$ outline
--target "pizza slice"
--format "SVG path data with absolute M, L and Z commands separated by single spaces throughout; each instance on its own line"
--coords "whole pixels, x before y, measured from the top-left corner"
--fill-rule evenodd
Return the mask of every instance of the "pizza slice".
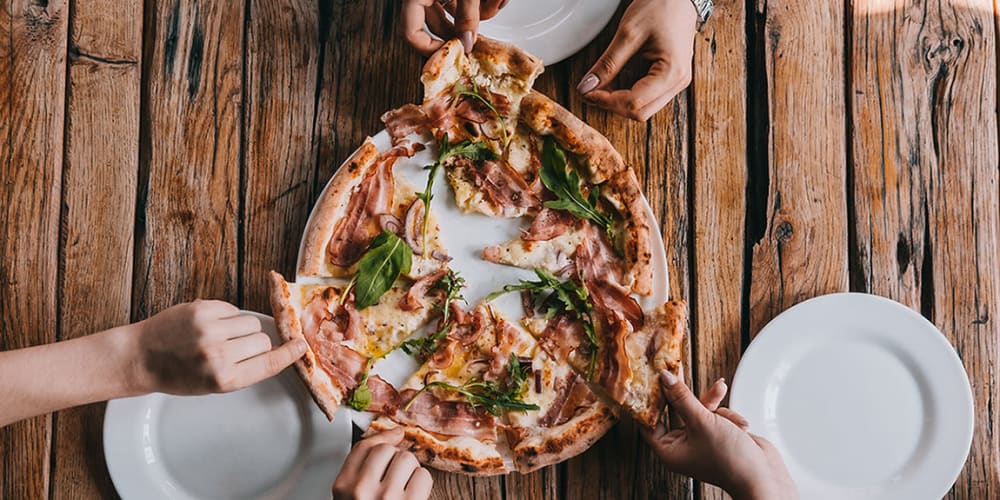
M 438 314 L 436 308 L 441 303 L 443 292 L 437 284 L 449 273 L 443 269 L 414 281 L 403 278 L 380 294 L 375 304 L 358 304 L 358 296 L 365 297 L 358 289 L 364 283 L 288 283 L 279 273 L 271 272 L 271 303 L 276 325 L 283 340 L 304 339 L 309 347 L 306 354 L 296 362 L 296 368 L 319 406 L 331 420 L 338 407 L 349 400 L 359 386 L 365 386 L 367 403 L 362 406 L 371 411 L 392 410 L 395 406 L 396 391 L 380 377 L 367 375 L 372 362 L 394 349 Z
M 371 242 L 383 231 L 388 231 L 402 238 L 413 251 L 413 265 L 405 275 L 416 278 L 445 268 L 448 259 L 440 239 L 440 229 L 419 191 L 392 172 L 397 156 L 391 154 L 381 154 L 369 137 L 335 175 L 318 200 L 305 231 L 301 258 L 297 274 L 301 276 L 334 277 L 348 277 L 356 274 L 358 262 Z
M 526 230 L 519 236 L 506 243 L 485 248 L 482 255 L 485 260 L 529 269 L 542 268 L 557 274 L 569 270 L 581 245 L 597 246 L 606 271 L 612 272 L 615 284 L 642 295 L 652 293 L 652 253 L 651 228 L 655 227 L 644 205 L 640 187 L 633 170 L 624 167 L 616 153 L 603 137 L 553 103 L 554 108 L 546 107 L 554 116 L 561 116 L 561 126 L 552 125 L 552 118 L 547 126 L 538 125 L 538 130 L 556 134 L 538 137 L 534 142 L 542 145 L 529 146 L 530 165 L 537 165 L 539 182 L 544 186 L 541 195 L 545 201 Z M 543 99 L 532 94 L 531 103 Z M 608 172 L 613 168 L 621 168 L 616 173 Z M 534 110 L 535 105 L 529 105 L 526 110 Z M 575 136 L 568 131 L 577 129 Z M 577 144 L 587 138 L 590 142 Z
M 401 389 L 399 411 L 375 419 L 368 432 L 373 433 L 398 427 L 405 429 L 405 444 L 424 463 L 439 469 L 475 475 L 501 474 L 515 470 L 525 473 L 579 454 L 604 434 L 616 420 L 614 404 L 596 394 L 570 369 L 552 359 L 522 327 L 505 319 L 489 306 L 481 305 L 469 312 L 456 315 L 453 328 L 446 339 Z
M 624 290 L 604 281 L 589 278 L 586 273 L 578 273 L 565 280 L 542 269 L 537 269 L 538 280 L 509 285 L 489 299 L 503 293 L 521 291 L 525 308 L 524 327 L 537 338 L 540 346 L 559 363 L 566 363 L 589 382 L 600 387 L 605 394 L 628 410 L 636 419 L 648 426 L 654 427 L 663 410 L 663 400 L 658 379 L 659 370 L 666 369 L 680 375 L 683 343 L 686 335 L 685 303 L 677 301 L 668 302 L 645 314 L 637 302 Z
M 540 61 L 515 46 L 481 37 L 473 50 L 468 56 L 458 40 L 449 41 L 428 60 L 423 70 L 424 102 L 420 105 L 409 104 L 385 114 L 382 118 L 396 145 L 410 141 L 410 135 L 416 132 L 428 132 L 437 143 L 437 164 L 445 167 L 447 178 L 455 193 L 457 205 L 465 212 L 476 212 L 498 217 L 518 217 L 537 207 L 540 201 L 527 180 L 521 174 L 523 170 L 512 164 L 509 151 L 518 131 L 520 100 L 529 92 L 534 81 L 543 68 Z

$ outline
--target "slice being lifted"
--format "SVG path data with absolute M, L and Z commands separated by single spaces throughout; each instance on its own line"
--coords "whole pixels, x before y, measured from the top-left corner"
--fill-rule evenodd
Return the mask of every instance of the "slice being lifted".
M 460 313 L 455 325 L 439 348 L 409 380 L 400 392 L 400 411 L 380 417 L 370 425 L 369 434 L 401 426 L 405 431 L 404 443 L 424 463 L 445 471 L 456 471 L 474 475 L 502 474 L 515 470 L 526 472 L 566 459 L 583 451 L 608 430 L 615 420 L 615 410 L 583 384 L 579 384 L 574 373 L 557 365 L 537 344 L 532 337 L 515 324 L 503 319 L 489 306 L 481 305 L 469 313 Z

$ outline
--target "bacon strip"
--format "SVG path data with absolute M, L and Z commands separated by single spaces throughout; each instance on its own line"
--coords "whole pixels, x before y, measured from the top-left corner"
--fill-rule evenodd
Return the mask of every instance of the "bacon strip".
M 587 342 L 582 323 L 571 319 L 564 314 L 559 314 L 548 321 L 545 329 L 539 337 L 539 344 L 559 362 L 565 362 L 571 353 Z
M 545 414 L 539 418 L 538 424 L 543 427 L 551 427 L 561 425 L 567 422 L 577 415 L 581 410 L 592 407 L 597 400 L 596 396 L 589 388 L 584 380 L 577 374 L 573 373 L 554 384 L 558 392 L 556 397 Z
M 372 395 L 371 402 L 366 411 L 377 413 L 390 414 L 394 414 L 400 406 L 401 400 L 400 395 L 393 386 L 377 375 L 370 375 L 367 381 L 367 384 Z
M 606 333 L 602 356 L 602 361 L 599 379 L 601 386 L 605 388 L 613 399 L 620 402 L 624 399 L 624 396 L 631 373 L 625 346 L 625 340 L 632 331 L 628 322 L 621 315 L 616 315 L 610 330 Z
M 589 221 L 584 221 L 584 236 L 573 255 L 573 259 L 576 266 L 583 274 L 584 280 L 593 280 L 598 279 L 611 280 L 618 284 L 624 285 L 625 270 L 623 260 L 616 255 L 614 251 L 606 241 L 602 231 Z
M 567 211 L 553 209 L 545 207 L 539 211 L 528 230 L 523 233 L 522 239 L 526 241 L 547 241 L 563 234 L 574 226 L 576 219 Z
M 505 160 L 489 160 L 481 162 L 474 162 L 465 157 L 455 160 L 455 167 L 464 169 L 471 178 L 472 184 L 481 189 L 490 203 L 503 211 L 507 209 L 521 209 L 534 207 L 540 205 L 540 200 L 535 194 L 531 192 L 528 185 L 522 177 Z
M 390 213 L 394 184 L 392 169 L 396 157 L 387 157 L 372 169 L 355 189 L 349 200 L 346 214 L 336 225 L 327 248 L 331 261 L 336 265 L 344 267 L 350 266 L 359 259 L 372 239 L 380 233 L 378 215 Z
M 484 411 L 474 408 L 467 402 L 440 399 L 428 391 L 422 392 L 413 399 L 417 391 L 413 389 L 406 389 L 401 394 L 402 407 L 410 405 L 407 409 L 400 409 L 394 418 L 398 422 L 405 425 L 414 425 L 432 433 L 447 436 L 464 436 L 471 437 L 483 442 L 496 442 L 497 438 L 496 420 Z
M 448 269 L 442 269 L 437 271 L 430 273 L 416 280 L 411 286 L 407 292 L 399 301 L 398 307 L 405 311 L 413 311 L 423 308 L 428 302 L 430 289 L 447 274 Z
M 621 315 L 632 324 L 633 328 L 637 330 L 644 325 L 644 315 L 640 306 L 634 298 L 629 295 L 627 291 L 614 284 L 601 279 L 585 280 L 585 285 L 592 300 L 595 314 L 605 324 L 610 324 L 614 316 Z

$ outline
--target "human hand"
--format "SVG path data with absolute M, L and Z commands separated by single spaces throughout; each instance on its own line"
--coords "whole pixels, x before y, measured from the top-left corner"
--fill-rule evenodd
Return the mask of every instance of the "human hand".
M 240 314 L 239 309 L 225 301 L 197 301 L 176 305 L 132 326 L 137 329 L 137 335 L 132 335 L 137 352 L 136 381 L 141 392 L 160 392 L 182 395 L 192 395 L 234 391 L 275 375 L 302 356 L 307 349 L 304 340 L 293 340 L 273 349 L 269 336 L 261 331 L 260 321 L 256 317 Z
M 654 430 L 643 429 L 643 436 L 659 457 L 670 469 L 722 487 L 736 499 L 792 499 L 798 497 L 797 491 L 778 452 L 772 444 L 765 439 L 747 432 L 748 423 L 742 416 L 727 408 L 718 408 L 727 390 L 724 380 L 719 380 L 698 399 L 683 382 L 666 370 L 660 374 L 663 391 L 672 408 L 682 419 L 684 427 L 667 431 L 661 422 Z
M 429 55 L 442 46 L 443 42 L 431 36 L 431 33 L 442 39 L 447 40 L 458 37 L 461 41 L 467 54 L 471 52 L 478 35 L 478 26 L 480 21 L 492 18 L 509 0 L 404 0 L 403 14 L 403 35 L 408 42 L 425 56 Z M 446 11 L 453 16 L 454 22 L 449 21 L 445 15 Z M 432 33 L 427 32 L 424 27 L 425 23 Z
M 340 473 L 333 484 L 333 500 L 403 499 L 408 500 L 423 500 L 429 497 L 433 481 L 429 472 L 421 466 L 413 454 L 396 448 L 404 436 L 403 430 L 398 428 L 371 436 L 357 443 L 347 457 Z
M 620 115 L 639 121 L 645 121 L 662 108 L 691 82 L 694 39 L 697 29 L 698 14 L 691 0 L 634 0 L 625 11 L 610 45 L 579 83 L 577 89 L 587 101 Z M 612 81 L 630 59 L 637 54 L 652 63 L 648 72 L 629 89 L 610 89 Z

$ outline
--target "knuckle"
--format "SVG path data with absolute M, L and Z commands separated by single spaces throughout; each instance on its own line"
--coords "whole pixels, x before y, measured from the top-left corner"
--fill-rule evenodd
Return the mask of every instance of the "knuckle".
M 617 65 L 611 58 L 605 56 L 598 59 L 597 63 L 595 65 L 598 71 L 606 75 L 612 74 L 616 73 Z
M 217 392 L 231 392 L 237 389 L 236 380 L 233 374 L 225 370 L 214 371 L 211 377 L 210 382 L 213 389 Z

